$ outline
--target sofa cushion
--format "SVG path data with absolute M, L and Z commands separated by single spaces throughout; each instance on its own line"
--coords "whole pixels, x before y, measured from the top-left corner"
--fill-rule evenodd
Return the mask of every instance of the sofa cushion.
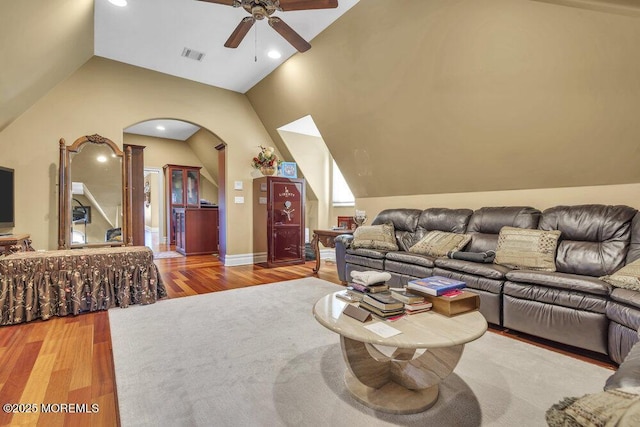
M 358 249 L 347 249 L 346 253 L 349 255 L 353 255 L 362 257 L 378 259 L 384 259 L 387 252 L 373 249 L 360 248 Z
M 409 264 L 419 265 L 432 268 L 434 265 L 435 257 L 420 254 L 404 252 L 405 251 L 393 251 L 391 252 L 387 252 L 385 256 L 388 260 L 392 260 Z
M 438 257 L 446 256 L 449 251 L 457 251 L 462 249 L 470 240 L 470 236 L 465 234 L 453 233 L 436 230 L 428 232 L 419 242 L 409 248 L 409 252 L 414 253 L 431 256 Z
M 414 264 L 410 264 L 387 259 L 384 264 L 385 270 L 390 272 L 399 274 L 403 276 L 410 276 L 411 279 L 428 277 L 433 275 L 433 268 L 421 265 Z
M 380 258 L 374 258 L 366 256 L 359 255 L 352 253 L 346 253 L 345 258 L 346 263 L 360 266 L 365 267 L 376 270 L 384 270 L 384 257 Z M 362 268 L 357 270 L 362 271 Z
M 374 219 L 371 225 L 378 225 L 388 223 L 392 223 L 395 231 L 396 241 L 401 250 L 407 251 L 406 250 L 417 241 L 416 237 L 416 231 L 419 217 L 420 217 L 423 211 L 419 209 L 395 208 L 397 209 L 389 209 L 381 211 Z
M 470 218 L 466 233 L 471 235 L 472 239 L 467 247 L 466 251 L 481 252 L 495 250 L 498 242 L 498 236 L 502 227 L 507 226 L 533 229 L 537 228 L 541 212 L 535 208 L 514 206 L 516 207 L 484 207 L 476 210 Z
M 600 279 L 616 287 L 637 291 L 640 291 L 640 259 L 628 264 L 613 274 L 600 277 Z
M 626 263 L 630 263 L 640 258 L 640 212 L 636 212 L 632 220 L 631 225 L 631 233 L 629 249 L 627 254 Z
M 445 258 L 439 258 L 434 261 L 436 266 L 450 270 L 463 272 L 475 275 L 499 280 L 505 278 L 505 274 L 512 270 L 508 267 L 496 264 L 484 263 L 480 263 L 469 261 Z
M 423 210 L 418 221 L 416 232 L 420 238 L 430 231 L 436 230 L 460 234 L 465 232 L 470 218 L 474 211 L 467 209 L 433 208 Z
M 598 277 L 614 273 L 624 266 L 630 243 L 632 221 L 637 211 L 631 207 L 625 206 L 590 205 L 581 205 L 577 206 L 558 206 L 544 210 L 538 228 L 542 230 L 558 230 L 562 232 L 562 236 L 558 246 L 556 258 L 556 265 L 557 271 Z
M 519 283 L 539 285 L 597 295 L 608 296 L 611 291 L 611 287 L 605 282 L 593 277 L 556 272 L 549 272 L 529 270 L 513 270 L 505 274 L 506 278 L 510 281 Z
M 503 294 L 506 296 L 556 307 L 564 307 L 577 310 L 586 314 L 588 312 L 603 315 L 603 321 L 607 310 L 607 300 L 606 296 L 576 292 L 572 290 L 557 288 L 553 288 L 507 281 L 503 285 Z M 563 321 L 560 317 L 556 317 L 553 326 L 545 326 L 561 334 L 564 326 Z M 534 315 L 530 312 L 531 317 L 530 321 L 536 323 L 540 326 L 539 320 L 550 314 L 541 312 Z M 569 323 L 577 321 L 570 316 L 565 321 Z M 604 331 L 606 336 L 606 325 L 603 325 Z M 587 334 L 591 331 L 583 331 Z
M 546 271 L 555 271 L 555 256 L 558 239 L 561 233 L 557 230 L 545 231 L 518 228 L 505 226 L 501 230 L 499 236 L 494 263 L 504 265 L 516 269 L 528 269 Z
M 398 250 L 393 223 L 385 223 L 385 224 L 366 226 L 361 226 L 356 229 L 353 234 L 353 240 L 351 244 L 351 248 L 363 248 L 385 250 L 391 251 Z
M 487 278 L 459 271 L 454 271 L 435 266 L 437 267 L 433 271 L 433 275 L 441 276 L 465 282 L 467 287 L 473 289 L 478 289 L 489 293 L 501 295 L 503 290 L 504 280 Z

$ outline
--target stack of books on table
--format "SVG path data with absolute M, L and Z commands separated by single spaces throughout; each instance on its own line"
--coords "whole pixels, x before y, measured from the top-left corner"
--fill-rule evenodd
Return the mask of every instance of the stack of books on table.
M 458 291 L 466 287 L 466 283 L 461 281 L 440 276 L 432 276 L 425 278 L 412 280 L 408 282 L 407 287 L 409 290 L 414 291 L 420 294 L 425 294 L 431 296 L 441 296 L 446 293 L 453 291 L 456 293 L 460 293 Z
M 364 309 L 384 319 L 389 319 L 404 315 L 405 312 L 404 307 L 404 303 L 393 298 L 390 292 L 384 292 L 380 293 L 364 294 L 362 301 L 359 303 L 359 307 Z
M 349 288 L 354 291 L 363 294 L 371 294 L 375 293 L 388 292 L 389 287 L 386 282 L 391 279 L 391 275 L 385 272 L 371 271 L 351 271 L 351 281 L 349 284 Z
M 411 292 L 405 289 L 402 290 L 398 289 L 392 289 L 391 294 L 393 298 L 404 303 L 405 314 L 415 314 L 424 312 L 429 311 L 432 307 L 432 302 L 425 301 L 425 297 Z
M 475 293 L 463 290 L 466 286 L 466 282 L 439 276 L 433 276 L 426 278 L 413 280 L 408 283 L 407 288 L 416 293 L 424 295 L 426 301 L 432 303 L 432 309 L 437 312 L 448 316 L 452 316 L 479 309 L 480 302 L 479 295 Z
M 405 304 L 404 307 L 406 314 L 416 314 L 425 312 L 431 310 L 433 305 L 432 303 L 427 301 L 420 302 L 422 303 Z

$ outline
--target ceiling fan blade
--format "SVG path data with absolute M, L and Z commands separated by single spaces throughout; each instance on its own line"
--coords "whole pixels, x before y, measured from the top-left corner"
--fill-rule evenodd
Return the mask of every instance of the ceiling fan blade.
M 228 48 L 237 48 L 244 38 L 255 22 L 255 19 L 252 17 L 245 17 L 239 24 L 225 43 L 224 46 Z
M 323 9 L 334 8 L 338 7 L 338 0 L 279 0 L 280 6 L 283 11 L 300 10 Z
M 234 0 L 197 0 L 199 1 L 225 5 L 234 6 L 234 4 L 237 2 Z
M 310 49 L 311 45 L 289 26 L 283 21 L 279 18 L 275 17 L 269 17 L 269 25 L 275 29 L 278 33 L 300 52 L 304 52 Z

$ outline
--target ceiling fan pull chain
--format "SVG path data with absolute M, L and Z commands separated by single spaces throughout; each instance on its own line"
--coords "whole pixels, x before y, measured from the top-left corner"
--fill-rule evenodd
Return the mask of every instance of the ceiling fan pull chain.
M 256 24 L 255 27 L 255 34 L 254 51 L 254 62 L 258 63 L 257 62 L 257 41 L 258 37 L 257 34 L 258 30 L 258 26 Z

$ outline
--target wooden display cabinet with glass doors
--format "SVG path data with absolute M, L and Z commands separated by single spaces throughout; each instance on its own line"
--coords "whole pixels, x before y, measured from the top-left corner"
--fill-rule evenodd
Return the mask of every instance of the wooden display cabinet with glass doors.
M 200 197 L 199 193 L 200 183 L 200 167 L 167 164 L 163 167 L 165 178 L 168 234 L 169 242 L 172 245 L 176 243 L 176 209 L 191 208 L 200 208 Z

